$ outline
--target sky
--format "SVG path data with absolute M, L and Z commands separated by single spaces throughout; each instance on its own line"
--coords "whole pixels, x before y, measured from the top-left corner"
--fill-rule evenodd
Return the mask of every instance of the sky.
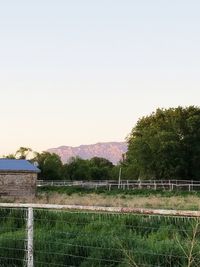
M 154 0 L 60 0 L 0 0 L 0 118 L 1 124 L 0 137 L 0 155 L 14 152 L 21 146 L 30 147 L 37 151 L 42 151 L 46 149 L 63 145 L 75 146 L 100 142 L 117 141 L 124 141 L 139 118 L 149 114 L 159 107 L 164 108 L 180 106 L 200 105 L 200 0 L 170 0 L 166 1 Z

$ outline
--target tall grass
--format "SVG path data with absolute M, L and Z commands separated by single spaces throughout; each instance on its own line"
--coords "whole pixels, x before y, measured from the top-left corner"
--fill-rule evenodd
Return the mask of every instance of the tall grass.
M 26 249 L 26 210 L 20 209 L 1 209 L 0 212 L 0 266 L 3 267 L 7 267 L 24 266 L 24 265 L 26 258 L 25 247 Z
M 158 189 L 159 190 L 149 189 L 121 189 L 113 188 L 113 189 L 109 191 L 108 188 L 104 187 L 98 188 L 96 189 L 92 188 L 76 187 L 58 186 L 60 187 L 52 186 L 44 186 L 46 187 L 41 187 L 37 188 L 38 195 L 40 195 L 44 193 L 49 193 L 49 194 L 57 192 L 57 193 L 69 195 L 76 194 L 84 195 L 93 193 L 97 194 L 101 194 L 111 196 L 119 195 L 142 196 L 146 196 L 144 197 L 151 196 L 158 196 L 162 195 L 163 197 L 182 196 L 196 196 L 200 197 L 200 191 L 192 191 L 174 190 L 174 191 Z
M 82 267 L 115 266 L 119 267 L 132 266 L 177 267 L 181 266 L 186 267 L 200 266 L 200 228 L 198 219 L 186 218 L 137 215 L 125 214 L 117 214 L 74 212 L 40 210 L 34 210 L 34 256 L 35 266 L 78 266 Z M 26 224 L 25 219 L 26 215 L 24 210 L 21 211 L 8 209 L 4 209 L 0 211 L 1 216 L 0 227 L 0 266 L 23 266 L 25 257 L 24 247 L 26 235 L 25 234 Z

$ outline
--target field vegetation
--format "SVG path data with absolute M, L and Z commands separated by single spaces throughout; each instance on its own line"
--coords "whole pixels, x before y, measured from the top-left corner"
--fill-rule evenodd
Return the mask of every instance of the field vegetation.
M 56 211 L 34 210 L 34 254 L 35 266 L 78 266 L 82 267 L 111 266 L 125 267 L 132 266 L 155 266 L 164 267 L 168 266 L 175 267 L 186 267 L 199 266 L 200 262 L 199 228 L 199 220 L 190 218 L 189 219 L 170 217 L 147 216 L 124 214 L 115 214 L 72 212 Z M 1 212 L 0 251 L 0 266 L 10 267 L 13 266 L 24 266 L 26 238 L 26 214 L 24 210 L 5 209 Z
M 97 189 L 99 190 L 90 189 L 67 187 L 43 187 L 38 189 L 37 195 L 34 200 L 24 199 L 8 199 L 2 198 L 0 201 L 3 202 L 26 202 L 31 202 L 49 204 L 60 204 L 81 205 L 104 206 L 142 208 L 165 209 L 198 210 L 200 209 L 200 192 L 163 191 L 145 190 L 113 190 L 109 191 L 104 189 Z

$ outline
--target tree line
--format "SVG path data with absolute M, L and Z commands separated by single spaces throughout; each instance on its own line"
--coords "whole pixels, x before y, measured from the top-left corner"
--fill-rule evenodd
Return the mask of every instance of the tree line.
M 200 180 L 200 107 L 190 106 L 188 107 L 181 107 L 165 109 L 158 109 L 148 116 L 140 118 L 127 139 L 128 145 L 128 150 L 124 164 L 124 168 L 128 177 L 144 179 L 183 179 Z
M 29 161 L 33 163 L 37 163 L 38 167 L 41 171 L 38 176 L 39 179 L 50 180 L 100 180 L 117 179 L 119 171 L 119 166 L 114 166 L 112 162 L 104 158 L 98 157 L 94 157 L 89 160 L 82 159 L 78 157 L 72 157 L 67 163 L 63 164 L 61 160 L 60 156 L 54 153 L 50 153 L 45 151 L 41 153 L 33 152 L 31 148 L 20 147 L 15 154 L 11 154 L 3 157 L 13 159 L 29 159 Z
M 190 106 L 188 107 L 182 107 L 163 109 L 158 109 L 149 115 L 139 119 L 127 138 L 128 148 L 127 154 L 123 155 L 123 160 L 116 166 L 106 159 L 95 157 L 89 160 L 85 160 L 80 158 L 72 158 L 68 163 L 63 164 L 59 156 L 48 152 L 36 153 L 32 161 L 38 162 L 41 172 L 39 178 L 44 179 L 58 179 L 81 180 L 91 180 L 118 179 L 120 167 L 122 171 L 122 179 L 181 179 L 200 180 L 200 107 Z M 8 155 L 9 158 L 26 158 L 32 149 L 22 147 L 13 155 Z

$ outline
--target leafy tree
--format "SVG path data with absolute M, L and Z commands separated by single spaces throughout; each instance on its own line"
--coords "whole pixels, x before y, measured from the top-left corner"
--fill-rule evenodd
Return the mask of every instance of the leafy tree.
M 4 155 L 3 158 L 10 159 L 16 159 L 16 158 L 15 154 L 7 154 L 9 155 Z
M 21 147 L 13 154 L 4 155 L 3 158 L 12 159 L 25 159 L 29 158 L 31 162 L 30 155 L 32 158 L 35 152 L 32 152 L 34 151 L 30 148 L 25 147 Z
M 41 171 L 40 175 L 39 173 L 39 178 L 47 180 L 58 180 L 63 179 L 62 173 L 63 169 L 62 170 L 63 166 L 61 159 L 57 154 L 53 153 L 52 154 L 48 152 L 43 152 L 41 153 L 36 153 L 36 156 L 33 161 L 37 161 L 39 166 L 38 166 Z
M 190 106 L 185 108 L 181 107 L 165 109 L 158 109 L 149 116 L 141 118 L 133 129 L 128 139 L 128 148 L 127 157 L 125 161 L 126 170 L 133 175 L 137 175 L 138 178 L 149 179 L 149 178 L 156 179 L 200 179 L 200 110 L 198 107 Z
M 100 168 L 102 167 L 106 167 L 111 168 L 113 167 L 113 163 L 106 159 L 101 157 L 93 157 L 90 161 L 92 165 L 94 165 Z
M 73 157 L 68 163 L 63 166 L 63 175 L 64 179 L 79 180 L 99 180 L 110 179 L 111 177 L 111 171 L 113 167 L 113 165 L 109 160 L 102 158 L 95 157 L 90 160 L 85 160 L 78 157 Z
M 70 169 L 68 164 L 66 163 L 67 164 L 63 164 L 62 172 L 62 176 L 64 180 L 71 180 Z
M 96 180 L 104 180 L 111 179 L 112 177 L 112 168 L 115 166 L 110 161 L 104 158 L 99 157 L 95 157 L 90 160 L 90 167 L 91 179 Z
M 65 176 L 65 178 L 68 178 L 72 180 L 90 180 L 90 170 L 89 161 L 87 160 L 82 159 L 78 157 L 72 157 L 69 162 L 68 164 L 65 164 L 63 169 Z
M 31 151 L 32 153 L 32 149 L 31 148 L 21 147 L 16 151 L 15 156 L 15 158 L 22 159 L 27 159 L 27 158 L 30 153 Z

